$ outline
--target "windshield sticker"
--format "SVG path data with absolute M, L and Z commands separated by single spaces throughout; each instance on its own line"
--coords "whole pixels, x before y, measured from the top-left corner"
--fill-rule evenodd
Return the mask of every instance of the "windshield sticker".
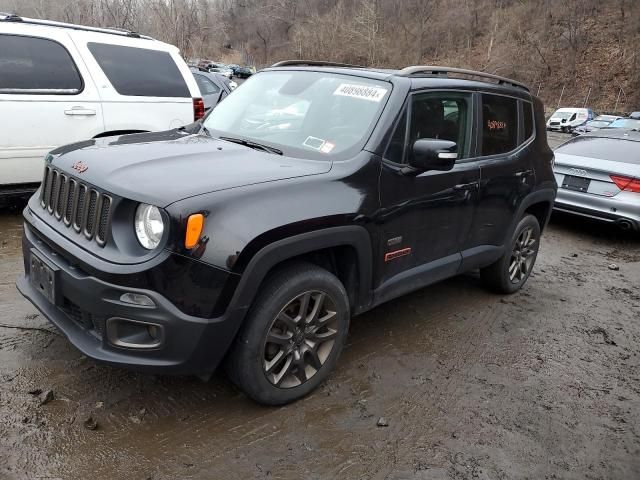
M 304 146 L 311 148 L 315 150 L 320 151 L 324 144 L 326 143 L 325 140 L 316 137 L 310 136 L 309 135 L 303 143 Z
M 320 152 L 327 154 L 328 154 L 332 151 L 335 146 L 336 145 L 325 140 L 325 142 L 321 148 L 320 147 Z
M 333 94 L 337 96 L 343 96 L 362 99 L 376 102 L 380 102 L 384 97 L 388 90 L 383 88 L 351 84 L 340 84 Z

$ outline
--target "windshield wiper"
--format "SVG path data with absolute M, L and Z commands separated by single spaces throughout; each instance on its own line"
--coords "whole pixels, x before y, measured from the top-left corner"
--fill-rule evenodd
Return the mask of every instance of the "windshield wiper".
M 223 140 L 235 143 L 251 148 L 279 155 L 281 155 L 284 153 L 282 151 L 276 148 L 258 143 L 241 139 L 231 137 L 221 136 L 220 139 Z

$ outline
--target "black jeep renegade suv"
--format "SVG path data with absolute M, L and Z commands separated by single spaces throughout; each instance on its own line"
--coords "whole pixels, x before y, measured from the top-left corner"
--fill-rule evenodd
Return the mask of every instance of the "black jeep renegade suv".
M 290 61 L 263 70 L 217 106 L 202 122 L 173 131 L 94 139 L 60 148 L 47 155 L 43 183 L 26 207 L 23 243 L 25 275 L 17 281 L 18 289 L 86 355 L 105 363 L 148 371 L 209 375 L 223 359 L 232 380 L 258 402 L 282 405 L 312 391 L 334 367 L 347 336 L 350 318 L 397 296 L 464 272 L 480 268 L 481 279 L 496 292 L 511 293 L 522 287 L 534 265 L 542 231 L 550 215 L 556 191 L 541 102 L 518 82 L 478 72 L 436 67 L 410 67 L 399 71 L 367 69 L 343 65 Z

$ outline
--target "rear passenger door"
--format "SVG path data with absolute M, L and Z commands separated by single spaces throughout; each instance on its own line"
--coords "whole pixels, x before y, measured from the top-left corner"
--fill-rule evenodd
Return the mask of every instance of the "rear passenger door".
M 94 75 L 104 106 L 105 129 L 110 132 L 125 131 L 160 131 L 178 127 L 194 122 L 193 97 L 200 97 L 196 82 L 184 61 L 179 58 L 176 48 L 168 52 L 164 44 L 150 40 L 129 38 L 116 35 L 106 35 L 98 36 L 89 32 L 77 32 L 74 36 L 74 40 Z
M 0 35 L 0 185 L 34 183 L 41 181 L 43 169 L 43 157 L 55 147 L 93 137 L 103 131 L 102 107 L 94 83 L 65 31 L 52 31 L 44 38 L 10 33 L 14 25 L 3 25 L 3 31 Z
M 531 102 L 497 94 L 482 93 L 477 95 L 478 115 L 478 152 L 481 177 L 479 195 L 479 201 L 470 235 L 463 249 L 487 245 L 500 246 L 506 241 L 514 215 L 518 210 L 523 200 L 531 191 L 535 183 L 533 164 L 535 129 L 533 109 Z

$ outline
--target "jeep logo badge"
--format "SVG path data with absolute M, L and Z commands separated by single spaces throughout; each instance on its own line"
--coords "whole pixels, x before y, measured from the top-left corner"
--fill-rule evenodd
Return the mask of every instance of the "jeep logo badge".
M 85 172 L 88 168 L 88 166 L 81 161 L 78 161 L 73 164 L 71 168 L 75 170 L 79 173 L 81 173 Z
M 588 174 L 586 170 L 582 169 L 574 168 L 570 168 L 569 172 L 571 173 L 569 174 L 586 177 Z

